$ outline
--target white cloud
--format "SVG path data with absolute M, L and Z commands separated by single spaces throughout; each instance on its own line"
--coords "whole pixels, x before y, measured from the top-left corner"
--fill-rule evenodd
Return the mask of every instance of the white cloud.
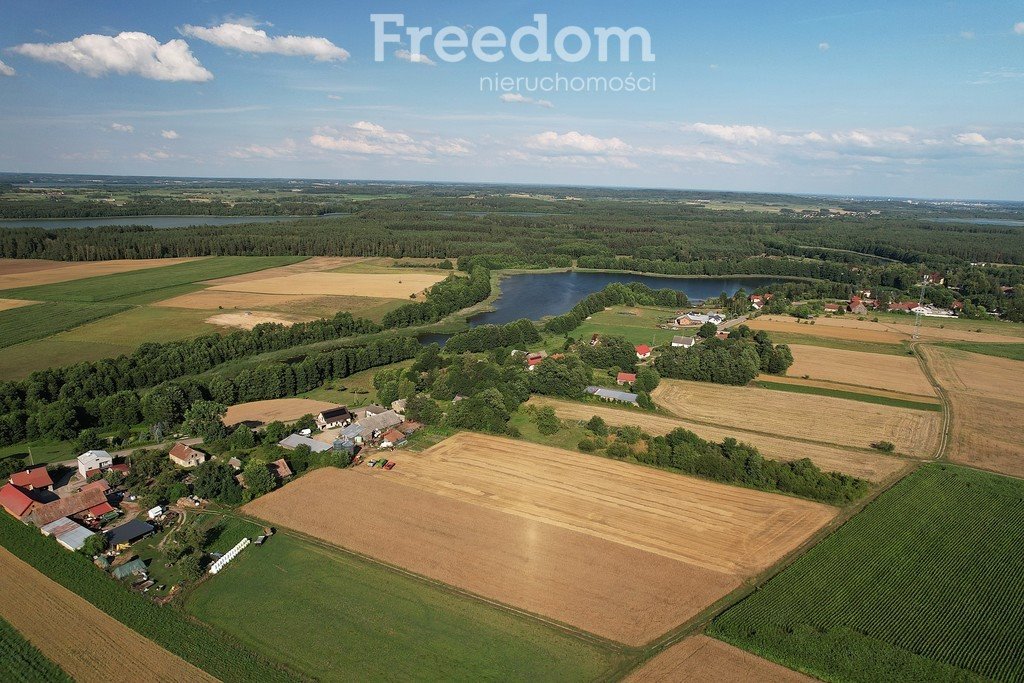
M 436 66 L 435 62 L 425 55 L 421 53 L 414 54 L 405 49 L 400 49 L 394 52 L 394 56 L 400 60 L 431 66 Z
M 618 137 L 602 138 L 574 131 L 561 134 L 551 131 L 547 131 L 527 138 L 527 147 L 540 151 L 567 152 L 577 154 L 591 154 L 595 155 L 610 154 L 626 154 L 631 148 Z
M 554 105 L 548 100 L 531 98 L 518 93 L 507 93 L 502 95 L 498 98 L 503 102 L 509 103 L 530 104 L 547 108 L 553 108 Z
M 970 146 L 984 146 L 989 144 L 988 139 L 982 134 L 975 132 L 971 132 L 969 133 L 961 133 L 954 136 L 954 139 L 958 144 Z
M 713 124 L 699 122 L 683 126 L 683 130 L 696 132 L 706 136 L 732 143 L 739 143 L 758 144 L 774 139 L 774 133 L 767 128 L 761 126 L 745 125 L 735 125 Z
M 161 130 L 161 136 L 166 139 L 171 140 L 179 139 L 180 135 L 174 130 Z
M 818 49 L 823 52 L 828 51 L 830 48 L 830 44 L 827 42 L 820 42 L 818 45 Z
M 334 94 L 328 94 L 327 97 L 328 99 L 336 101 L 340 101 L 343 99 L 340 95 Z
M 232 49 L 247 53 L 276 54 L 290 56 L 307 56 L 319 61 L 346 61 L 350 55 L 348 51 L 336 45 L 326 38 L 309 36 L 270 36 L 263 30 L 247 24 L 226 22 L 214 27 L 206 27 L 187 25 L 180 27 L 179 31 L 184 35 L 194 37 L 226 49 Z
M 272 159 L 282 159 L 293 158 L 297 148 L 295 141 L 291 139 L 286 139 L 279 145 L 262 145 L 254 144 L 237 148 L 228 152 L 229 156 L 239 159 L 251 159 L 255 158 Z
M 134 126 L 130 124 L 124 124 L 115 122 L 110 124 L 110 129 L 119 132 L 130 133 L 134 133 Z
M 123 75 L 131 74 L 154 80 L 203 82 L 213 79 L 213 74 L 203 67 L 190 51 L 185 40 L 175 39 L 162 44 L 153 36 L 140 32 L 123 32 L 115 36 L 89 34 L 80 36 L 70 41 L 55 43 L 26 43 L 10 48 L 14 52 L 44 62 L 62 64 L 73 71 L 96 77 L 113 73 Z
M 152 150 L 136 153 L 135 158 L 142 161 L 152 162 L 165 161 L 172 158 L 171 154 L 163 150 Z
M 358 121 L 341 130 L 328 127 L 316 129 L 309 140 L 312 145 L 320 149 L 352 155 L 389 157 L 415 161 L 428 162 L 433 161 L 440 156 L 463 156 L 470 153 L 472 145 L 466 140 L 455 138 L 447 139 L 436 136 L 418 139 L 404 132 L 388 130 L 378 124 L 366 121 Z
M 976 35 L 974 31 L 970 30 L 965 30 L 960 33 L 961 38 L 965 40 L 971 40 L 975 39 Z
M 16 70 L 5 63 L 0 59 L 0 75 L 4 76 L 11 77 L 16 75 Z
M 1017 22 L 1014 26 L 1014 32 L 1018 35 L 1024 35 L 1024 21 L 1020 21 L 1022 22 Z

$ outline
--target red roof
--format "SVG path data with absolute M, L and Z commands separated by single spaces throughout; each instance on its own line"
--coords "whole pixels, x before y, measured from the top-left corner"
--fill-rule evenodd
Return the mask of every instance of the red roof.
M 535 366 L 540 364 L 544 359 L 540 357 L 535 357 L 537 358 L 529 358 L 527 362 L 529 366 Z
M 105 501 L 105 502 L 99 504 L 88 509 L 87 512 L 94 517 L 99 517 L 115 510 L 115 508 Z
M 286 460 L 282 458 L 269 464 L 269 466 L 276 474 L 280 478 L 284 478 L 292 475 L 293 473 Z
M 45 466 L 40 466 L 32 469 L 17 472 L 11 475 L 10 482 L 17 486 L 30 489 L 48 488 L 54 484 Z
M 31 508 L 34 502 L 23 490 L 16 486 L 10 483 L 0 488 L 0 506 L 4 507 L 11 515 L 20 518 L 24 516 Z
M 636 373 L 619 372 L 617 376 L 617 382 L 627 382 L 631 383 L 636 381 Z
M 393 444 L 403 440 L 405 440 L 405 435 L 401 432 L 395 429 L 391 429 L 382 436 L 382 441 L 387 441 Z
M 110 486 L 106 479 L 100 479 L 93 482 L 90 482 L 80 487 L 79 491 L 84 492 L 95 489 L 104 492 L 104 493 L 110 489 Z
M 645 355 L 651 353 L 651 347 L 644 345 L 639 345 L 634 348 L 638 354 Z

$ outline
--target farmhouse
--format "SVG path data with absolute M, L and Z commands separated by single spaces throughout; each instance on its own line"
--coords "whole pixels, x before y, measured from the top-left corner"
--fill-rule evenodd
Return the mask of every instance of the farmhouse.
M 616 380 L 618 385 L 633 384 L 636 380 L 636 373 L 619 372 Z
M 10 478 L 10 483 L 27 491 L 38 490 L 52 491 L 53 487 L 53 481 L 45 466 L 38 467 L 13 473 Z
M 293 475 L 293 472 L 285 459 L 283 458 L 268 464 L 268 467 L 273 475 L 274 474 L 277 479 L 282 480 Z M 326 450 L 330 450 L 330 445 Z
M 41 527 L 63 517 L 70 517 L 83 512 L 107 502 L 105 493 L 97 488 L 87 488 L 79 492 L 45 504 L 38 505 L 31 514 L 32 520 L 35 525 Z
M 677 348 L 691 348 L 696 342 L 695 337 L 681 336 L 678 335 L 673 337 L 671 344 L 672 347 Z
M 382 435 L 380 443 L 380 448 L 392 448 L 406 444 L 406 435 L 396 429 L 390 429 Z
M 354 416 L 345 405 L 322 411 L 315 418 L 317 425 L 321 430 L 331 428 L 342 427 L 346 426 L 353 421 Z
M 67 517 L 63 517 L 43 526 L 40 530 L 44 536 L 52 536 L 61 545 L 71 551 L 81 550 L 88 538 L 95 533 Z
M 293 450 L 299 446 L 304 445 L 308 447 L 312 452 L 317 453 L 323 452 L 331 449 L 331 446 L 321 441 L 316 440 L 297 434 L 292 434 L 278 442 L 279 446 L 287 450 Z
M 823 306 L 823 310 L 827 313 L 834 313 L 839 312 L 842 307 L 838 304 L 834 303 L 825 303 Z
M 755 310 L 759 310 L 773 298 L 773 293 L 766 293 L 764 294 L 753 294 L 748 297 L 752 307 Z
M 110 468 L 113 463 L 113 458 L 106 450 L 89 450 L 77 457 L 77 461 L 79 474 L 84 478 L 88 478 L 91 473 L 101 471 Z
M 644 360 L 650 357 L 651 353 L 651 347 L 644 344 L 636 345 L 635 349 L 636 355 L 639 360 Z
M 403 422 L 404 418 L 391 409 L 378 414 L 372 415 L 363 419 L 358 422 L 364 433 L 382 432 L 397 426 Z
M 200 451 L 196 450 L 185 444 L 179 442 L 174 445 L 169 452 L 169 457 L 172 462 L 179 466 L 186 468 L 190 468 L 198 466 L 206 461 L 206 455 Z
M 9 483 L 0 488 L 0 505 L 10 514 L 16 518 L 22 519 L 28 515 L 36 503 L 23 489 Z
M 860 296 L 854 295 L 847 305 L 846 310 L 851 313 L 863 315 L 867 313 L 867 308 Z
M 617 401 L 637 405 L 638 398 L 637 394 L 620 391 L 594 386 L 588 386 L 585 391 L 589 394 L 596 396 L 604 400 L 613 401 Z
M 370 404 L 368 405 L 353 409 L 352 412 L 355 420 L 361 420 L 371 416 L 380 415 L 388 410 L 382 406 L 375 404 Z
M 120 526 L 119 526 L 108 532 L 108 538 L 109 542 L 115 549 L 128 546 L 137 541 L 154 532 L 156 527 L 148 523 L 137 519 L 134 519 Z
M 716 325 L 721 324 L 726 319 L 722 315 L 717 313 L 703 314 L 694 312 L 690 312 L 677 317 L 675 321 L 676 325 L 681 327 L 700 326 L 709 322 Z

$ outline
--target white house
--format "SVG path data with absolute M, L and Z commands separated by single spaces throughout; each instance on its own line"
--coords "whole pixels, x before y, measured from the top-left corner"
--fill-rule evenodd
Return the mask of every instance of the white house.
M 105 470 L 112 466 L 113 462 L 112 456 L 106 450 L 89 450 L 77 457 L 78 469 L 79 473 L 83 478 L 87 478 L 91 472 Z
M 680 348 L 689 348 L 693 346 L 696 342 L 695 337 L 679 336 L 674 336 L 670 346 Z

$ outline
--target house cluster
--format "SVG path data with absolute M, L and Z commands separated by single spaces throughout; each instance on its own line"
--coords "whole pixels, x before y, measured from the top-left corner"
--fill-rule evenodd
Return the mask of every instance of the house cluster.
M 824 303 L 823 308 L 826 313 L 837 313 L 842 311 L 859 315 L 866 315 L 869 311 L 878 310 L 919 314 L 929 317 L 955 317 L 964 304 L 960 301 L 954 301 L 950 309 L 946 309 L 929 304 L 922 305 L 916 301 L 891 301 L 884 303 L 876 298 L 871 298 L 871 291 L 864 291 L 860 294 L 852 296 L 847 303 Z
M 681 314 L 675 318 L 675 327 L 699 327 L 709 322 L 717 326 L 722 324 L 726 318 L 721 314 L 716 312 L 704 313 L 694 312 L 692 311 L 687 313 Z
M 765 293 L 763 294 L 753 294 L 748 297 L 750 303 L 753 310 L 757 311 L 764 307 L 774 296 L 772 293 Z
M 396 448 L 405 444 L 409 435 L 421 427 L 419 423 L 404 418 L 405 400 L 394 401 L 390 409 L 375 404 L 352 409 L 342 406 L 323 411 L 315 417 L 320 432 L 314 436 L 310 430 L 290 435 L 278 443 L 283 448 L 292 450 L 301 445 L 307 446 L 312 452 L 319 453 L 332 450 L 354 455 L 365 447 Z

